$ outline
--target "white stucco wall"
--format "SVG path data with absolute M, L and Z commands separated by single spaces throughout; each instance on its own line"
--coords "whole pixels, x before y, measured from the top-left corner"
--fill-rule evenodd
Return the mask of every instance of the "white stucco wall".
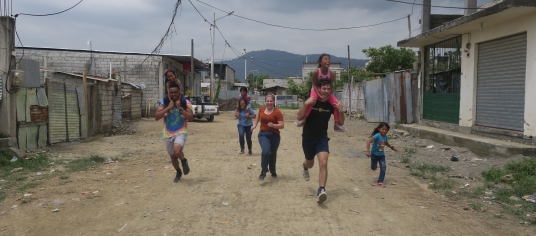
M 464 49 L 470 37 L 471 46 L 469 58 L 464 52 L 461 71 L 462 73 L 460 99 L 460 120 L 459 125 L 465 127 L 471 127 L 475 125 L 476 117 L 476 91 L 477 77 L 478 43 L 484 42 L 525 32 L 527 32 L 526 82 L 525 95 L 524 135 L 529 136 L 536 136 L 536 108 L 533 103 L 536 99 L 536 69 L 536 14 L 528 14 L 512 20 L 489 26 L 485 24 L 482 30 L 478 29 L 469 32 L 462 36 L 462 46 Z

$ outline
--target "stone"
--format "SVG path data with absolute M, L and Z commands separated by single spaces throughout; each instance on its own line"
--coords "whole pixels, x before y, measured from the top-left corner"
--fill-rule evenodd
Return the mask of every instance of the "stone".
M 27 155 L 25 151 L 12 147 L 8 148 L 14 153 L 16 157 L 21 158 L 25 158 Z

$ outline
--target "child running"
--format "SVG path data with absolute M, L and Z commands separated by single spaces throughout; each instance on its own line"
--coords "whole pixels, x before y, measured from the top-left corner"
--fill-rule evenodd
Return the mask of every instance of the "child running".
M 335 73 L 329 69 L 330 63 L 330 55 L 324 53 L 319 56 L 318 63 L 319 63 L 318 68 L 314 71 L 312 76 L 313 80 L 313 85 L 311 89 L 310 97 L 312 97 L 318 100 L 318 93 L 315 86 L 319 80 L 328 80 L 331 82 L 331 86 L 333 89 L 333 82 L 335 79 Z M 334 119 L 335 121 L 334 130 L 338 132 L 342 132 L 346 131 L 346 127 L 340 125 L 339 118 L 339 112 L 335 105 L 338 101 L 336 97 L 332 93 L 329 98 L 329 103 L 333 106 L 334 110 Z M 314 105 L 307 106 L 307 109 L 304 118 L 295 122 L 295 126 L 301 127 L 305 124 L 305 120 L 310 113 Z
M 239 100 L 243 98 L 246 102 L 246 105 L 248 109 L 245 110 L 246 112 L 244 120 L 245 123 L 249 118 L 250 114 L 249 111 L 251 107 L 250 101 L 251 99 L 249 95 L 247 93 L 247 88 L 243 86 L 243 87 L 240 88 L 240 93 Z M 239 105 L 237 105 L 235 110 L 239 110 Z
M 396 152 L 399 152 L 396 148 L 388 143 L 387 138 L 387 134 L 390 128 L 388 124 L 382 121 L 374 130 L 371 138 L 367 141 L 366 148 L 367 152 L 366 153 L 367 157 L 370 157 L 371 161 L 371 169 L 376 171 L 378 161 L 380 165 L 380 174 L 376 184 L 376 186 L 385 187 L 383 183 L 385 177 L 386 169 L 386 159 L 384 153 L 384 147 L 386 146 L 390 148 Z M 372 142 L 372 150 L 370 146 Z

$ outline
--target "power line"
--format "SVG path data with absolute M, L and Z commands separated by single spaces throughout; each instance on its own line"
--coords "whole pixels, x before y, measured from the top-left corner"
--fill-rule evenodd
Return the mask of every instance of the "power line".
M 18 17 L 18 15 L 36 16 L 50 16 L 60 14 L 64 12 L 68 11 L 72 9 L 81 3 L 84 0 L 80 0 L 78 3 L 71 7 L 62 11 L 54 13 L 46 14 L 35 14 L 21 13 L 14 15 L 14 17 Z
M 457 7 L 443 6 L 431 5 L 425 4 L 421 4 L 408 2 L 396 0 L 386 0 L 384 1 L 393 2 L 407 4 L 413 5 L 428 6 L 437 8 L 441 8 L 458 9 L 484 9 L 482 8 L 478 8 L 480 7 L 474 8 Z
M 360 26 L 348 27 L 334 28 L 320 29 L 302 28 L 292 27 L 277 25 L 256 20 L 241 16 L 236 14 L 232 14 L 232 16 L 234 16 L 247 20 L 266 25 L 274 27 L 289 29 L 295 30 L 308 31 L 329 31 L 344 30 L 355 29 L 372 27 L 397 21 L 404 19 L 406 19 L 406 16 L 396 19 L 369 25 Z M 195 0 L 210 7 L 220 11 L 228 13 L 228 12 L 212 6 L 206 3 L 199 0 Z

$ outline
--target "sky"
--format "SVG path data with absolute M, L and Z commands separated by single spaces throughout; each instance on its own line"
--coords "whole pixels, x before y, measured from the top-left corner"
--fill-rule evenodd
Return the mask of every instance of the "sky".
M 356 59 L 367 59 L 361 49 L 384 46 L 389 44 L 396 46 L 398 41 L 408 38 L 409 34 L 407 15 L 411 14 L 411 23 L 412 37 L 419 34 L 422 6 L 399 3 L 381 0 L 203 0 L 182 0 L 169 36 L 161 48 L 160 54 L 191 55 L 191 39 L 194 41 L 194 57 L 204 61 L 210 59 L 212 50 L 211 26 L 215 14 L 217 27 L 214 44 L 214 61 L 228 60 L 239 57 L 245 48 L 248 52 L 268 49 L 285 51 L 301 55 L 326 53 L 341 57 L 348 57 L 347 47 L 350 46 L 350 57 Z M 176 0 L 83 0 L 80 4 L 70 10 L 60 14 L 49 16 L 35 16 L 19 15 L 16 20 L 16 29 L 23 46 L 77 49 L 90 49 L 89 39 L 93 50 L 104 51 L 150 53 L 155 49 L 170 25 Z M 62 11 L 76 5 L 80 0 L 17 0 L 12 3 L 12 14 L 48 14 Z M 432 0 L 432 5 L 458 7 L 464 7 L 464 0 Z M 463 14 L 463 9 L 434 8 L 431 14 Z M 368 26 L 354 29 L 318 31 L 291 29 L 271 26 L 266 24 L 303 29 L 331 29 Z M 479 6 L 493 0 L 478 0 Z M 392 21 L 400 18 L 404 19 L 388 23 L 372 26 L 384 22 Z M 421 4 L 423 0 L 415 0 L 415 4 Z M 15 46 L 22 46 L 18 40 Z M 402 0 L 410 3 L 414 0 Z M 225 39 L 230 46 L 226 46 Z

